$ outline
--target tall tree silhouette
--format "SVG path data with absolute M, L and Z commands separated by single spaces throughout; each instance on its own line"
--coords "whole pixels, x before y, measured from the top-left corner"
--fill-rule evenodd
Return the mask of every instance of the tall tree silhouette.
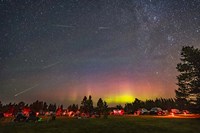
M 97 103 L 97 107 L 99 115 L 101 115 L 103 113 L 104 105 L 103 101 L 100 97 Z
M 175 90 L 177 101 L 177 102 L 182 110 L 183 109 L 186 108 L 188 104 L 192 104 L 197 105 L 198 108 L 199 106 L 200 92 L 200 50 L 196 48 L 188 46 L 184 47 L 183 46 L 181 53 L 181 59 L 180 57 L 181 63 L 178 63 L 176 68 L 180 74 L 177 77 L 178 81 L 177 85 L 180 87 L 176 90 Z
M 107 102 L 104 101 L 103 108 L 103 112 L 104 118 L 107 118 L 108 116 L 108 107 Z
M 82 101 L 81 100 L 81 104 L 80 111 L 82 112 L 87 113 L 87 97 L 85 95 Z
M 73 104 L 68 106 L 68 110 L 71 111 L 75 112 L 78 111 L 78 104 L 74 105 L 76 104 Z
M 90 95 L 88 100 L 87 101 L 87 110 L 90 115 L 91 115 L 91 114 L 93 111 L 93 105 L 92 96 Z
M 88 100 L 86 96 L 84 96 L 84 97 L 82 101 L 81 100 L 81 104 L 82 106 L 80 108 L 81 112 L 88 113 L 90 116 L 93 111 L 93 104 L 92 97 L 90 94 Z

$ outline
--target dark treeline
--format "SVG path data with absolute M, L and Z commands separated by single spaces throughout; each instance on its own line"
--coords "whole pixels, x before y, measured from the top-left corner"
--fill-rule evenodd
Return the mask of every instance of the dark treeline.
M 4 112 L 10 113 L 17 114 L 18 111 L 24 109 L 30 109 L 31 111 L 38 112 L 42 112 L 51 111 L 55 112 L 57 109 L 57 108 L 56 104 L 49 104 L 49 106 L 46 102 L 40 101 L 38 101 L 38 100 L 30 104 L 26 104 L 25 102 L 19 102 L 18 104 L 14 103 L 11 103 L 3 105 L 0 100 L 0 112 L 6 113 Z M 61 106 L 62 108 L 62 105 Z
M 92 97 L 90 96 L 87 98 L 85 95 L 83 99 L 81 102 L 81 106 L 79 108 L 78 104 L 74 104 L 70 105 L 67 107 L 67 111 L 72 111 L 74 112 L 79 111 L 88 114 L 93 114 L 91 113 L 96 112 L 100 115 L 103 115 L 107 113 L 108 113 L 109 109 L 125 109 L 123 110 L 127 113 L 134 113 L 137 109 L 141 108 L 145 108 L 148 110 L 149 110 L 154 107 L 159 107 L 163 109 L 164 110 L 169 110 L 175 108 L 183 110 L 188 110 L 193 112 L 197 112 L 199 111 L 195 110 L 193 106 L 186 106 L 183 108 L 182 109 L 182 104 L 178 103 L 180 102 L 175 99 L 171 98 L 157 98 L 154 100 L 149 100 L 143 101 L 136 98 L 135 99 L 132 103 L 126 103 L 124 107 L 120 106 L 122 105 L 117 105 L 114 107 L 108 107 L 107 103 L 100 98 L 99 99 L 96 106 L 93 105 Z M 48 111 L 56 112 L 57 110 L 63 111 L 63 105 L 58 106 L 55 104 L 47 104 L 46 102 L 40 101 L 36 101 L 30 104 L 27 104 L 23 102 L 19 102 L 18 104 L 14 103 L 11 103 L 3 105 L 2 104 L 0 101 L 0 112 L 4 112 L 13 113 L 14 116 L 19 110 L 25 109 L 23 108 L 28 108 L 32 111 L 37 112 L 44 113 Z
M 163 109 L 164 110 L 169 110 L 175 108 L 179 108 L 178 104 L 177 104 L 175 99 L 171 98 L 166 99 L 164 98 L 157 98 L 154 100 L 149 100 L 143 101 L 136 98 L 135 97 L 135 101 L 134 102 L 125 104 L 124 110 L 126 111 L 124 112 L 130 113 L 134 113 L 137 109 L 142 108 L 147 108 L 145 109 L 149 110 L 154 107 L 159 107 Z
M 21 111 L 24 109 L 30 110 L 34 112 L 40 112 L 38 113 L 43 114 L 46 112 L 64 112 L 63 105 L 58 106 L 55 104 L 47 104 L 46 102 L 40 101 L 36 101 L 30 104 L 26 104 L 25 102 L 20 102 L 16 104 L 17 103 L 11 103 L 3 105 L 0 100 L 0 112 L 5 113 L 12 113 L 13 115 L 17 114 L 17 112 Z M 100 98 L 99 99 L 97 103 L 96 107 L 94 107 L 92 99 L 92 96 L 89 96 L 88 99 L 85 95 L 82 101 L 81 100 L 81 104 L 80 109 L 78 105 L 79 104 L 74 104 L 70 105 L 67 107 L 67 111 L 72 111 L 74 112 L 79 111 L 83 113 L 90 114 L 91 114 L 94 112 L 96 112 L 101 115 L 101 114 L 105 114 L 106 111 L 108 107 L 107 103 Z

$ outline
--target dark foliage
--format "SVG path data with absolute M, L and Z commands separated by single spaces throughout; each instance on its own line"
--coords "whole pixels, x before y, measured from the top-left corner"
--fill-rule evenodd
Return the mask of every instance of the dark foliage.
M 181 63 L 178 63 L 176 67 L 179 73 L 178 77 L 177 75 L 178 83 L 176 84 L 180 87 L 176 90 L 175 89 L 176 97 L 176 101 L 179 106 L 179 108 L 184 109 L 190 108 L 191 110 L 195 111 L 200 110 L 200 106 L 199 102 L 200 96 L 200 50 L 196 48 L 188 46 L 184 47 L 183 46 L 181 53 Z

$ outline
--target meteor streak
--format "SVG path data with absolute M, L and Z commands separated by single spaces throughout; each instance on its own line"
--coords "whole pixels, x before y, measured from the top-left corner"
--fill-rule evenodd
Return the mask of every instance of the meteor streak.
M 52 64 L 47 65 L 42 68 L 43 69 L 49 68 L 54 66 L 61 62 L 61 61 L 57 62 L 56 62 Z
M 37 84 L 33 86 L 22 91 L 14 95 L 16 97 L 28 91 L 29 91 L 34 88 L 38 86 L 40 84 Z
M 54 25 L 52 26 L 58 27 L 71 28 L 75 27 L 74 26 L 68 25 L 62 25 L 56 24 L 58 25 Z
M 105 30 L 110 29 L 110 27 L 98 27 L 99 30 Z

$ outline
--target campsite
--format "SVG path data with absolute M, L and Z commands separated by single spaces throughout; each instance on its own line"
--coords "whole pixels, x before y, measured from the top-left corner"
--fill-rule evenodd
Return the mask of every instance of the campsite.
M 173 117 L 174 116 L 169 117 L 147 116 L 149 115 L 140 116 L 128 115 L 120 116 L 116 116 L 112 115 L 114 116 L 110 116 L 106 119 L 102 118 L 82 118 L 84 119 L 71 118 L 64 116 L 57 117 L 55 121 L 47 121 L 48 117 L 43 117 L 42 121 L 36 123 L 32 122 L 26 123 L 14 123 L 12 122 L 12 118 L 7 118 L 3 121 L 1 121 L 0 130 L 1 133 L 14 133 L 12 132 L 21 133 L 32 133 L 36 132 L 49 133 L 72 133 L 81 132 L 94 133 L 111 132 L 130 133 L 134 132 L 135 133 L 154 133 L 158 132 L 167 133 L 188 133 L 188 132 L 192 133 L 196 133 L 200 132 L 200 128 L 199 125 L 200 119 L 198 118 L 193 118 L 185 117 L 187 118 Z

